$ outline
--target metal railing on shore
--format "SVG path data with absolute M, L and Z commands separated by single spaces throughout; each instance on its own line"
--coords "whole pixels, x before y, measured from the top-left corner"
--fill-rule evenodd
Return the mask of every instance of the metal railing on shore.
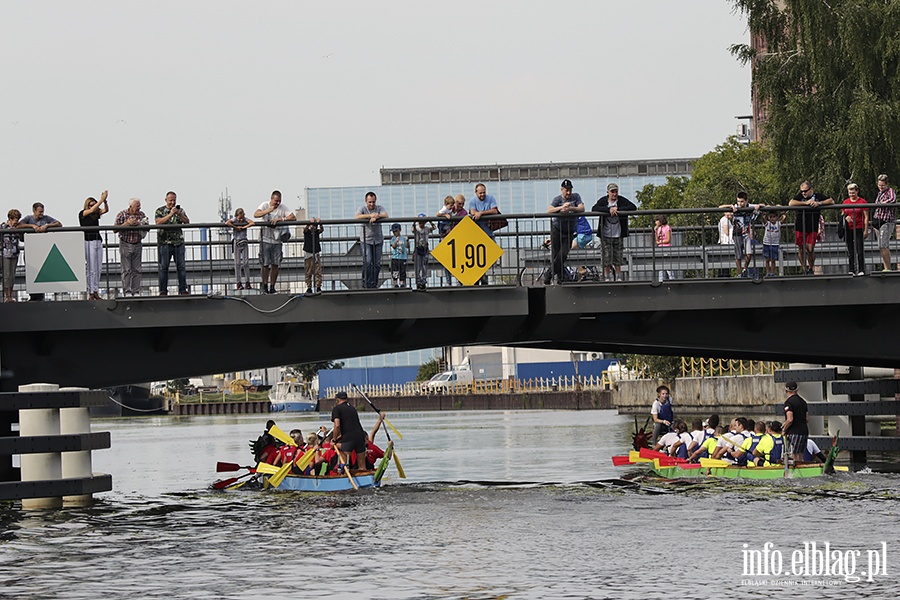
M 632 218 L 650 215 L 678 215 L 694 224 L 672 227 L 672 246 L 657 247 L 653 229 L 634 227 L 624 244 L 622 272 L 625 281 L 657 284 L 664 278 L 687 280 L 737 276 L 733 244 L 718 244 L 717 221 L 728 209 L 674 209 L 628 213 Z M 142 244 L 141 271 L 143 275 L 142 296 L 159 295 L 158 230 L 181 229 L 185 237 L 186 279 L 192 294 L 232 294 L 251 295 L 261 293 L 259 258 L 261 225 L 248 229 L 251 289 L 240 289 L 236 273 L 233 242 L 230 228 L 219 222 L 181 226 L 147 226 L 148 233 Z M 290 224 L 291 239 L 283 244 L 283 258 L 276 288 L 281 293 L 304 293 L 319 286 L 324 292 L 362 290 L 363 253 L 360 242 L 361 223 L 355 218 L 322 222 L 320 263 L 323 281 L 314 279 L 315 262 L 307 278 L 303 241 L 304 221 Z M 487 272 L 488 285 L 519 286 L 541 286 L 549 271 L 550 251 L 544 244 L 550 238 L 551 214 L 503 214 L 509 225 L 495 232 L 495 240 L 504 254 Z M 90 228 L 64 227 L 37 234 L 25 229 L 13 231 L 25 238 L 25 261 L 29 236 L 71 231 L 99 232 L 104 246 L 100 278 L 101 293 L 110 298 L 122 295 L 120 254 L 118 232 L 130 228 L 103 226 Z M 603 283 L 601 240 L 595 235 L 575 243 L 568 256 L 564 277 L 575 284 Z M 405 263 L 405 277 L 392 278 L 389 228 L 392 223 L 401 224 L 401 237 L 412 243 L 411 225 L 419 219 L 389 219 L 382 222 L 383 237 L 378 285 L 383 288 L 416 287 L 413 251 Z M 836 223 L 825 223 L 823 240 L 816 245 L 816 274 L 847 274 L 847 244 L 837 236 Z M 800 274 L 793 224 L 785 223 L 781 230 L 780 251 L 774 263 L 776 276 Z M 432 256 L 428 255 L 426 285 L 430 288 L 444 288 L 460 285 Z M 761 281 L 766 274 L 761 244 L 753 242 L 750 266 L 746 275 Z M 868 270 L 882 271 L 881 260 L 874 234 L 863 241 Z M 18 264 L 13 297 L 26 299 L 24 265 Z M 84 300 L 86 293 L 66 292 L 46 295 L 49 300 Z M 177 270 L 173 260 L 168 270 L 169 290 L 177 289 Z M 442 239 L 436 231 L 430 236 L 429 249 L 433 250 Z M 598 214 L 584 212 L 592 228 L 596 231 Z M 754 242 L 762 242 L 762 222 L 755 227 Z M 773 207 L 769 210 L 794 214 L 796 207 Z M 821 207 L 823 214 L 839 210 L 841 205 Z M 900 245 L 895 238 L 888 244 L 895 255 Z M 435 225 L 442 219 L 429 217 Z M 870 203 L 853 208 L 876 206 Z

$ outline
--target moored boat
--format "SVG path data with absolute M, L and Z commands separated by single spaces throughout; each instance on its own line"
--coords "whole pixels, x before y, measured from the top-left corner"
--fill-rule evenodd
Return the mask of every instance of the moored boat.
M 300 382 L 286 382 L 277 382 L 270 390 L 268 396 L 271 404 L 270 409 L 273 412 L 308 412 L 317 410 L 318 401 L 313 395 L 308 385 Z

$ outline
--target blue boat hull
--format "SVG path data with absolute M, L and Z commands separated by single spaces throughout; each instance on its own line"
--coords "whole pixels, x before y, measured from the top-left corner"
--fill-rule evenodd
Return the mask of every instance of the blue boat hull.
M 324 477 L 298 476 L 288 475 L 276 489 L 280 490 L 310 492 L 332 492 L 354 490 L 347 476 L 330 476 Z M 375 473 L 355 475 L 354 479 L 360 489 L 367 488 L 379 487 L 381 482 L 375 482 Z

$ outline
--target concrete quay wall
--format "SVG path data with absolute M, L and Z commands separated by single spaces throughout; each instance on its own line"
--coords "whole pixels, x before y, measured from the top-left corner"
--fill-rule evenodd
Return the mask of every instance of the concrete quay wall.
M 433 411 L 482 410 L 593 410 L 614 408 L 612 401 L 613 393 L 608 390 L 585 390 L 581 391 L 535 392 L 511 394 L 439 394 L 416 396 L 397 396 L 372 398 L 373 402 L 384 412 L 400 411 Z M 351 399 L 359 410 L 371 410 L 363 400 Z M 329 401 L 325 400 L 320 403 L 320 410 L 324 410 Z
M 674 410 L 676 417 L 680 414 L 701 415 L 718 414 L 722 417 L 753 415 L 777 417 L 772 406 L 782 404 L 785 398 L 782 384 L 775 383 L 772 375 L 738 375 L 723 377 L 701 377 L 679 378 L 667 384 L 672 392 Z M 661 382 L 654 380 L 617 381 L 613 399 L 614 407 L 623 414 L 649 415 L 652 404 L 656 397 L 656 388 Z

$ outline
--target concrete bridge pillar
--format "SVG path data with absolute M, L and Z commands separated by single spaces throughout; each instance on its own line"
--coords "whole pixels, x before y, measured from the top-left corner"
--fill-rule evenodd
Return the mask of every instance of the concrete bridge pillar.
M 57 452 L 33 454 L 22 454 L 20 460 L 22 481 L 58 480 L 62 478 L 62 468 L 61 453 Z M 24 409 L 19 411 L 20 437 L 30 436 L 60 435 L 60 409 Z M 61 508 L 63 502 L 61 497 L 54 498 L 31 498 L 22 500 L 22 508 L 26 510 L 54 508 Z M 55 392 L 59 390 L 59 386 L 55 384 L 38 383 L 19 386 L 19 392 Z
M 91 432 L 90 409 L 85 407 L 60 408 L 60 434 L 82 434 Z M 92 454 L 89 450 L 62 453 L 61 470 L 63 478 L 87 478 L 92 476 Z M 63 496 L 63 504 L 67 506 L 87 506 L 93 503 L 93 498 L 91 494 Z M 66 390 L 85 390 L 88 388 L 66 388 Z

